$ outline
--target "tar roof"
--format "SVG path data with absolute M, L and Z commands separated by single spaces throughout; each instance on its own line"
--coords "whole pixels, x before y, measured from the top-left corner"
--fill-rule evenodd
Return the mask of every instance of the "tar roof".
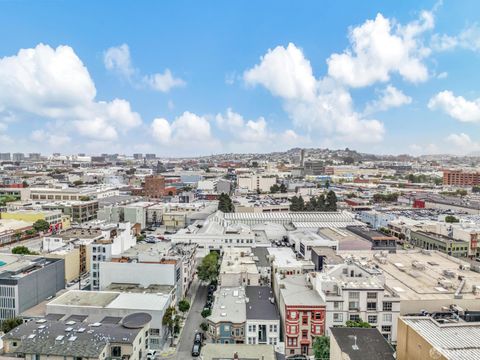
M 127 328 L 121 325 L 111 324 L 99 324 L 69 323 L 62 321 L 36 320 L 38 321 L 30 321 L 17 327 L 5 335 L 4 339 L 20 340 L 20 346 L 14 351 L 17 353 L 50 355 L 98 358 L 108 343 L 132 343 L 142 329 L 140 328 Z
M 273 300 L 274 299 L 274 295 L 270 287 L 262 286 L 246 286 L 246 294 L 248 301 L 246 310 L 247 312 L 247 320 L 251 319 L 268 320 L 279 320 L 279 314 L 276 306 Z
M 394 359 L 394 350 L 388 343 L 381 333 L 375 328 L 359 328 L 337 327 L 330 328 L 331 333 L 343 354 L 347 354 L 350 360 L 362 360 L 366 359 L 373 360 L 383 360 Z

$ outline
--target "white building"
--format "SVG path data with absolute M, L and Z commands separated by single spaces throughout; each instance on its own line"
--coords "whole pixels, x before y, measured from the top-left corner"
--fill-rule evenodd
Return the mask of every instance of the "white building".
M 338 241 L 333 240 L 325 238 L 311 231 L 307 230 L 298 230 L 289 233 L 288 237 L 290 244 L 294 246 L 295 251 L 299 254 L 305 259 L 311 259 L 311 249 L 316 246 L 327 247 L 331 248 L 335 250 L 338 248 Z
M 345 325 L 347 321 L 357 321 L 361 320 L 367 322 L 373 327 L 377 327 L 386 339 L 393 343 L 397 341 L 397 320 L 400 313 L 400 299 L 394 291 L 390 291 L 385 284 L 385 278 L 381 271 L 373 267 L 369 268 L 363 267 L 355 262 L 349 261 L 343 264 L 339 264 L 325 272 L 309 274 L 313 286 L 326 303 L 326 335 L 329 335 L 330 327 Z
M 241 176 L 237 178 L 239 188 L 248 190 L 250 192 L 270 192 L 270 188 L 276 183 L 276 177 L 274 176 L 250 175 L 252 176 Z
M 270 287 L 260 286 L 246 286 L 246 295 L 247 299 L 246 306 L 245 342 L 248 344 L 267 344 L 276 346 L 280 341 L 280 315 L 274 299 L 274 295 Z
M 136 244 L 136 238 L 132 229 L 130 223 L 120 223 L 117 225 L 105 225 L 102 229 L 102 238 L 95 241 L 91 246 L 91 262 L 90 260 L 91 267 L 90 271 L 91 279 L 91 285 L 93 290 L 100 290 L 100 263 L 110 261 L 113 255 L 117 255 L 130 248 Z

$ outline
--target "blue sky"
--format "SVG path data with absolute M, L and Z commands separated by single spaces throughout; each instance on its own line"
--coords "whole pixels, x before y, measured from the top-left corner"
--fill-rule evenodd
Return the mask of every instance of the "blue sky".
M 476 1 L 313 1 L 240 1 L 0 1 L 0 151 L 87 153 L 114 153 L 152 152 L 162 155 L 198 155 L 228 152 L 262 152 L 299 147 L 351 148 L 372 153 L 450 153 L 463 154 L 480 151 L 480 74 L 478 70 L 480 49 L 480 3 Z

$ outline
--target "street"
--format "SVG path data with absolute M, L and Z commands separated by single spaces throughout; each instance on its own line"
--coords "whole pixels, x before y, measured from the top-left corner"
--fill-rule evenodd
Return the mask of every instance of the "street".
M 201 313 L 205 305 L 207 296 L 207 285 L 199 285 L 194 301 L 191 307 L 190 311 L 186 320 L 185 327 L 183 328 L 180 340 L 178 344 L 178 350 L 176 356 L 172 358 L 175 359 L 182 360 L 187 359 L 197 359 L 191 356 L 191 352 L 195 333 L 200 330 L 200 325 L 204 320 L 201 315 Z

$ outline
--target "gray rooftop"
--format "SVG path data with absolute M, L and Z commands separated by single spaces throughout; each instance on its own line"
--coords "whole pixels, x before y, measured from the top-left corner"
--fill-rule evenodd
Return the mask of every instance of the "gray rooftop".
M 270 265 L 269 261 L 267 257 L 269 254 L 267 248 L 262 246 L 263 247 L 256 247 L 252 248 L 252 251 L 254 255 L 254 259 L 256 263 L 257 267 L 270 267 Z
M 273 301 L 270 301 L 270 299 L 274 299 L 274 295 L 270 287 L 262 286 L 246 286 L 246 294 L 248 301 L 246 310 L 247 316 L 247 320 L 251 319 L 268 320 L 279 320 L 279 315 L 277 307 Z
M 59 356 L 68 356 L 98 358 L 108 343 L 124 343 L 128 344 L 132 343 L 142 328 L 127 328 L 122 325 L 114 324 L 89 324 L 82 322 L 77 322 L 73 323 L 62 321 L 38 320 L 36 321 L 30 321 L 15 328 L 4 336 L 3 340 L 18 340 L 21 344 L 15 349 L 15 353 L 22 354 L 37 354 Z
M 332 335 L 342 352 L 343 353 L 347 354 L 350 360 L 362 360 L 366 359 L 373 360 L 391 360 L 395 359 L 394 355 L 394 350 L 388 343 L 381 333 L 375 328 L 359 328 L 337 327 L 331 327 L 330 330 Z M 358 347 L 358 349 L 354 348 L 355 343 Z

